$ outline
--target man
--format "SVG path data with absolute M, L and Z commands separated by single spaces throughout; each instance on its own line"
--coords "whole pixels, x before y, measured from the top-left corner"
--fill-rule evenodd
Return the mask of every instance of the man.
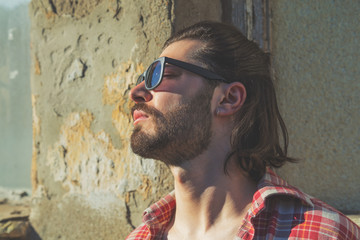
M 271 169 L 295 160 L 286 156 L 288 142 L 286 129 L 278 109 L 273 84 L 270 76 L 269 57 L 258 48 L 256 44 L 247 40 L 235 27 L 213 22 L 201 22 L 178 32 L 167 41 L 159 59 L 153 62 L 139 78 L 137 84 L 131 91 L 131 99 L 136 103 L 133 109 L 134 129 L 131 139 L 131 146 L 134 152 L 143 157 L 157 159 L 168 165 L 174 177 L 174 191 L 153 205 L 145 211 L 142 224 L 129 235 L 127 239 L 295 239 L 360 239 L 360 228 L 333 208 L 318 200 L 301 192 L 278 177 Z M 283 146 L 279 143 L 282 137 Z

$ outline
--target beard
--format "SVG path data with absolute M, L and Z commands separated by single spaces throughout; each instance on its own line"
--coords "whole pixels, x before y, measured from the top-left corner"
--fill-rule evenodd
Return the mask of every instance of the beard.
M 155 128 L 152 134 L 147 133 L 140 124 L 136 125 L 131 136 L 131 147 L 134 153 L 145 158 L 150 158 L 163 161 L 166 165 L 179 166 L 184 162 L 194 158 L 201 154 L 209 145 L 212 133 L 211 130 L 211 111 L 210 104 L 213 90 L 206 86 L 205 89 L 200 90 L 196 96 L 183 102 L 178 106 L 164 114 L 152 107 L 150 107 L 144 103 L 138 103 L 132 108 L 132 112 L 135 110 L 142 110 L 149 116 L 154 123 Z

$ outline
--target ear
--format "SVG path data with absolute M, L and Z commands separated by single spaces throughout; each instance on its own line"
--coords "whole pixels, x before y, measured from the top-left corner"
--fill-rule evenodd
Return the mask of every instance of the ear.
M 222 94 L 220 99 L 215 110 L 215 115 L 218 116 L 229 116 L 235 114 L 241 108 L 244 103 L 246 99 L 246 89 L 244 85 L 242 83 L 238 82 L 234 82 L 229 84 L 224 84 L 222 87 Z

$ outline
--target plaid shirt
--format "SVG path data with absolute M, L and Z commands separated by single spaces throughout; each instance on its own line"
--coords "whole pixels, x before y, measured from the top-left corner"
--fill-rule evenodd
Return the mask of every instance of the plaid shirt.
M 244 220 L 240 226 L 237 235 L 233 237 L 235 240 L 266 239 L 327 239 L 356 240 L 360 240 L 360 228 L 340 212 L 325 203 L 302 192 L 287 183 L 275 174 L 272 170 L 268 169 L 265 175 L 259 183 L 258 187 L 258 191 L 254 194 L 252 204 Z M 151 240 L 162 239 L 163 234 L 175 213 L 175 208 L 176 204 L 173 192 L 145 210 L 143 217 L 143 223 L 128 236 L 126 240 Z

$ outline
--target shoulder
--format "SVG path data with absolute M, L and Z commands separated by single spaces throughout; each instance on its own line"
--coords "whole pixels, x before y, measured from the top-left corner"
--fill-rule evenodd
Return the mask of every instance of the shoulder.
M 147 239 L 148 235 L 150 234 L 149 230 L 145 224 L 142 224 L 139 226 L 134 230 L 130 233 L 126 239 L 127 240 L 140 240 Z
M 360 228 L 353 222 L 343 214 L 327 204 L 315 198 L 311 198 L 313 205 L 312 207 L 305 207 L 303 211 L 299 211 L 300 215 L 301 222 L 293 228 L 292 235 L 295 236 L 305 236 L 310 239 L 342 239 L 346 240 L 351 239 L 360 239 Z
M 253 209 L 252 222 L 256 236 L 263 236 L 284 239 L 340 239 L 360 239 L 360 228 L 348 218 L 334 208 L 318 199 L 311 196 L 290 185 L 278 176 L 273 171 L 268 170 L 264 178 L 260 183 L 258 193 L 254 197 L 255 207 Z
M 353 240 L 360 239 L 360 228 L 353 222 L 343 214 L 327 204 L 315 198 L 308 196 L 307 201 L 294 196 L 279 194 L 274 194 L 266 200 L 266 207 L 254 220 L 254 227 L 259 226 L 258 233 L 264 236 L 273 236 L 274 238 L 297 239 L 338 239 L 342 240 L 355 239 Z
M 161 237 L 163 233 L 175 212 L 176 202 L 174 192 L 170 193 L 152 205 L 144 211 L 143 216 L 143 220 L 142 218 L 143 223 L 130 233 L 126 240 L 135 240 L 152 239 Z

